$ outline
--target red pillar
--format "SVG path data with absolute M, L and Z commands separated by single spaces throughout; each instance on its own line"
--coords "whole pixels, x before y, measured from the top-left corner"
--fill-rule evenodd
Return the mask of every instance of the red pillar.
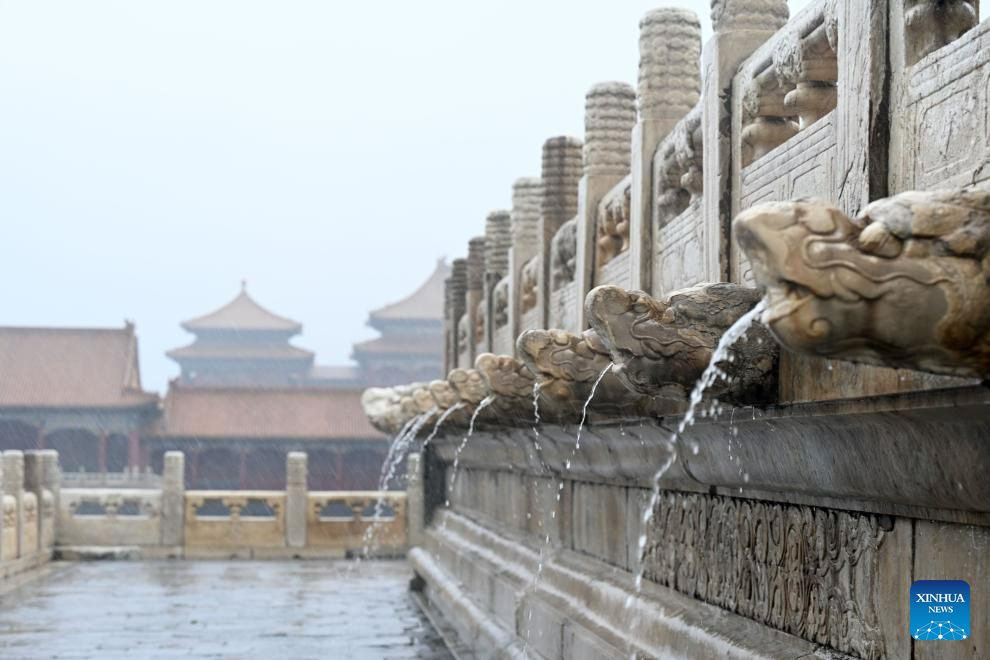
M 128 456 L 127 465 L 131 472 L 140 472 L 141 455 L 140 438 L 138 431 L 130 431 L 128 438 Z
M 191 456 L 190 489 L 195 489 L 198 487 L 199 467 L 199 450 L 197 449 L 190 450 Z
M 345 490 L 343 476 L 344 474 L 343 469 L 343 450 L 339 448 L 335 450 L 335 469 L 333 481 L 334 486 L 333 490 Z
M 98 437 L 98 471 L 101 473 L 107 473 L 107 434 L 105 431 L 101 431 Z
M 246 459 L 247 453 L 245 448 L 241 448 L 239 455 L 239 488 L 243 490 L 247 489 L 247 468 Z

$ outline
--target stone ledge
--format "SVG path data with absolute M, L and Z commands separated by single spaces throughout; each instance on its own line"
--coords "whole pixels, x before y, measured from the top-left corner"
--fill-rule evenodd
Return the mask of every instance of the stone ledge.
M 694 492 L 719 492 L 739 497 L 840 508 L 873 513 L 990 526 L 990 481 L 985 478 L 990 462 L 990 388 L 977 386 L 836 401 L 732 409 L 716 416 L 702 418 L 684 433 L 682 447 L 697 443 L 698 453 L 681 450 L 681 457 L 664 476 L 660 484 L 666 489 Z M 459 456 L 461 467 L 521 471 L 526 474 L 651 489 L 654 469 L 669 457 L 668 441 L 681 416 L 591 425 L 582 432 L 580 451 L 574 452 L 576 427 L 540 426 L 540 456 L 533 454 L 533 432 L 529 428 L 476 432 Z M 451 462 L 463 435 L 450 435 L 433 440 L 432 448 L 444 462 Z
M 423 594 L 452 624 L 465 643 L 487 657 L 513 657 L 521 646 L 546 658 L 606 657 L 620 659 L 635 653 L 642 657 L 809 658 L 844 658 L 848 657 L 653 584 L 646 584 L 639 596 L 634 594 L 632 574 L 568 550 L 554 549 L 540 570 L 540 550 L 518 537 L 493 532 L 457 514 L 439 514 L 427 534 L 427 547 L 413 549 L 409 556 L 418 575 L 425 581 Z M 523 639 L 527 623 L 535 618 L 534 629 L 543 631 L 542 639 Z M 510 603 L 499 597 L 499 581 L 509 590 Z M 482 595 L 491 605 L 478 602 L 477 597 Z M 560 634 L 546 636 L 547 629 Z M 508 605 L 512 612 L 500 611 Z

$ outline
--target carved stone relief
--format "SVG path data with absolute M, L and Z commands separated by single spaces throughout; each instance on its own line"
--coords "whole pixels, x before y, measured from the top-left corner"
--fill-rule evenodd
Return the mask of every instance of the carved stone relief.
M 551 246 L 551 291 L 556 291 L 565 285 L 574 281 L 576 263 L 577 241 L 577 218 L 573 218 L 563 224 L 553 238 Z
M 880 516 L 706 495 L 665 492 L 658 502 L 647 535 L 643 577 L 759 622 L 857 657 L 871 659 L 886 657 L 886 647 L 878 616 L 878 558 L 886 533 L 892 529 L 892 520 Z
M 783 344 L 795 351 L 882 366 L 909 368 L 962 377 L 990 378 L 990 240 L 990 192 L 974 190 L 905 193 L 869 204 L 855 219 L 824 202 L 811 200 L 760 205 L 741 213 L 732 224 L 738 241 L 752 261 L 757 281 L 765 286 L 769 306 L 762 319 Z
M 912 65 L 931 53 L 952 42 L 977 24 L 976 3 L 972 0 L 906 0 L 904 17 L 905 23 L 905 64 Z

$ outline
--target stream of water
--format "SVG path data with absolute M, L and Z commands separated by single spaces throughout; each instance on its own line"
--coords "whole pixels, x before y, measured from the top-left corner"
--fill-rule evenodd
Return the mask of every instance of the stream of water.
M 450 504 L 450 496 L 453 491 L 456 479 L 460 457 L 467 445 L 474 432 L 475 425 L 478 415 L 495 400 L 496 396 L 492 394 L 487 396 L 479 402 L 471 417 L 468 431 L 460 444 L 456 449 L 454 459 L 452 463 L 451 476 L 445 502 L 445 506 L 449 508 Z
M 366 528 L 363 537 L 362 557 L 369 557 L 375 535 L 382 524 L 382 516 L 384 512 L 386 500 L 386 494 L 394 477 L 399 465 L 405 457 L 416 436 L 429 418 L 438 412 L 438 408 L 434 406 L 428 412 L 415 416 L 407 422 L 391 444 L 383 462 L 378 485 L 379 495 L 375 504 L 372 523 Z
M 634 584 L 636 594 L 640 594 L 645 568 L 645 556 L 647 541 L 647 532 L 655 514 L 655 510 L 661 496 L 661 479 L 680 455 L 679 447 L 682 434 L 687 428 L 695 423 L 697 406 L 702 402 L 704 393 L 717 379 L 726 375 L 717 365 L 730 359 L 729 349 L 743 337 L 765 309 L 765 301 L 761 300 L 756 306 L 737 320 L 721 337 L 707 367 L 695 385 L 690 395 L 688 408 L 677 429 L 667 441 L 670 454 L 653 476 L 651 496 L 642 514 L 642 529 L 638 540 L 637 569 Z M 627 607 L 631 604 L 633 596 L 631 594 L 626 603 Z M 697 454 L 698 448 L 696 444 L 692 448 L 692 453 Z

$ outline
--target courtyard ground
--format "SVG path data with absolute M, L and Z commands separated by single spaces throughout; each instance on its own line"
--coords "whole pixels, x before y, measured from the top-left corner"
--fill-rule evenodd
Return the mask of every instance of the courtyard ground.
M 132 660 L 177 658 L 242 659 L 362 659 L 415 658 L 447 660 L 451 657 L 435 631 L 416 606 L 408 591 L 409 569 L 402 561 L 154 561 L 144 562 L 114 561 L 53 564 L 49 574 L 0 595 L 0 657 L 9 660 L 50 658 L 67 659 Z

